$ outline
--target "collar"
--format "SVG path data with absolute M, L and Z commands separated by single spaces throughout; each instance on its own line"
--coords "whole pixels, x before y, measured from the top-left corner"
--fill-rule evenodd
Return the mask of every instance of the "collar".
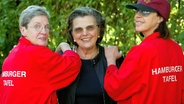
M 160 33 L 159 32 L 155 32 L 153 33 L 144 39 L 142 42 L 145 42 L 159 37 L 160 35 Z
M 21 44 L 32 45 L 34 45 L 32 43 L 23 36 L 22 35 L 19 39 L 19 43 Z

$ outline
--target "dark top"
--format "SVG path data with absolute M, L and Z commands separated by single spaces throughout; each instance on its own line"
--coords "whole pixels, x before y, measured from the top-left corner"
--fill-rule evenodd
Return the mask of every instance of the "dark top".
M 103 93 L 102 86 L 101 86 L 96 73 L 94 68 L 93 63 L 91 60 L 82 60 L 82 66 L 80 74 L 78 83 L 76 91 L 75 102 L 75 104 L 103 104 Z
M 104 77 L 106 70 L 107 66 L 107 62 L 105 57 L 104 48 L 100 46 L 99 47 L 99 53 L 95 58 L 87 60 L 82 60 L 82 65 L 81 70 L 78 76 L 74 82 L 66 88 L 58 90 L 57 93 L 59 104 L 116 104 L 116 102 L 111 99 L 107 94 L 104 89 L 103 82 L 104 84 Z M 117 61 L 117 66 L 119 67 L 123 60 L 123 57 L 118 60 Z

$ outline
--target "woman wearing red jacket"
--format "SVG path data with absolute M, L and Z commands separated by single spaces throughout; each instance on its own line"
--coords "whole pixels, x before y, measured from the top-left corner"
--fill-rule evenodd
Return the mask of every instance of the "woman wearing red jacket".
M 166 24 L 166 22 L 169 18 L 170 10 L 170 3 L 166 0 L 140 0 L 135 4 L 127 5 L 128 8 L 134 9 L 137 11 L 134 16 L 135 24 L 135 30 L 144 36 L 144 40 L 138 45 L 132 48 L 127 55 L 124 60 L 119 69 L 115 65 L 115 61 L 120 55 L 118 51 L 117 47 L 113 46 L 105 48 L 105 53 L 108 63 L 108 67 L 106 73 L 104 82 L 104 86 L 106 90 L 110 97 L 111 97 L 119 103 L 117 104 L 179 104 L 183 103 L 184 97 L 183 98 L 184 82 L 184 71 L 183 73 L 184 62 L 182 48 L 172 39 L 170 39 L 170 34 Z
M 81 65 L 81 61 L 79 55 L 72 51 L 71 50 L 68 44 L 64 43 L 60 43 L 61 49 L 64 53 L 61 55 L 57 53 L 53 52 L 48 48 L 46 47 L 48 39 L 50 27 L 49 26 L 49 14 L 44 7 L 32 5 L 27 8 L 21 13 L 19 21 L 20 30 L 22 34 L 17 45 L 13 48 L 8 56 L 4 61 L 2 68 L 2 73 L 0 79 L 0 104 L 57 104 L 56 90 L 63 88 L 67 86 L 74 81 L 80 70 Z

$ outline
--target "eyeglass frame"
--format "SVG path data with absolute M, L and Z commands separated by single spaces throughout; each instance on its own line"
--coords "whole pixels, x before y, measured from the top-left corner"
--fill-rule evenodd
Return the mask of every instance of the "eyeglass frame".
M 143 16 L 145 16 L 145 17 L 150 15 L 152 13 L 156 13 L 156 11 L 143 10 L 139 9 L 135 9 L 135 14 L 139 13 Z
M 84 32 L 84 28 L 87 32 L 90 32 L 96 29 L 94 28 L 97 26 L 99 29 L 99 25 L 87 25 L 89 26 L 83 27 L 85 28 L 79 27 L 75 27 L 77 28 L 72 29 L 73 32 L 77 34 L 82 34 Z
M 46 33 L 49 33 L 51 28 L 49 24 L 44 26 L 38 23 L 32 26 L 27 26 L 34 29 L 38 32 L 41 32 L 43 28 L 45 29 Z

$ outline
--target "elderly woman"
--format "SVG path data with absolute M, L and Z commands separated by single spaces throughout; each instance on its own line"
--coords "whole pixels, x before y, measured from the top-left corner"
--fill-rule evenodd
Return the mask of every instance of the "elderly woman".
M 33 5 L 28 7 L 21 13 L 19 21 L 20 30 L 22 34 L 17 45 L 13 48 L 8 56 L 4 61 L 2 68 L 2 73 L 0 79 L 0 104 L 57 104 L 56 90 L 65 87 L 71 83 L 75 79 L 78 74 L 80 70 L 81 62 L 80 57 L 74 52 L 70 49 L 69 45 L 65 43 L 61 43 L 61 49 L 64 53 L 61 55 L 57 53 L 51 51 L 47 46 L 50 27 L 49 24 L 49 14 L 44 7 Z
M 115 102 L 111 100 L 104 89 L 103 82 L 104 84 L 104 75 L 106 71 L 107 64 L 104 52 L 104 48 L 103 47 L 99 45 L 103 37 L 105 30 L 105 20 L 102 16 L 100 12 L 92 8 L 84 7 L 83 7 L 75 9 L 69 16 L 68 19 L 68 41 L 74 45 L 75 49 L 75 50 L 79 55 L 82 61 L 82 67 L 78 77 L 77 78 L 74 83 L 73 83 L 68 87 L 64 89 L 59 90 L 58 93 L 58 98 L 60 103 L 63 104 L 111 104 L 115 103 Z
M 170 38 L 170 33 L 168 28 L 165 22 L 169 19 L 170 9 L 170 5 L 168 0 L 138 0 L 137 4 L 133 4 L 127 5 L 128 8 L 135 9 L 136 12 L 134 17 L 135 25 L 135 30 L 140 33 L 144 36 L 144 40 L 138 45 L 132 48 L 127 55 L 124 61 L 121 65 L 119 69 L 115 66 L 115 59 L 119 57 L 118 49 L 114 46 L 110 47 L 105 47 L 105 54 L 107 58 L 108 65 L 107 72 L 105 76 L 104 85 L 106 90 L 111 97 L 120 104 L 183 104 L 182 99 L 184 102 L 183 90 L 184 92 L 184 71 L 183 73 L 184 62 L 182 49 L 174 40 Z

